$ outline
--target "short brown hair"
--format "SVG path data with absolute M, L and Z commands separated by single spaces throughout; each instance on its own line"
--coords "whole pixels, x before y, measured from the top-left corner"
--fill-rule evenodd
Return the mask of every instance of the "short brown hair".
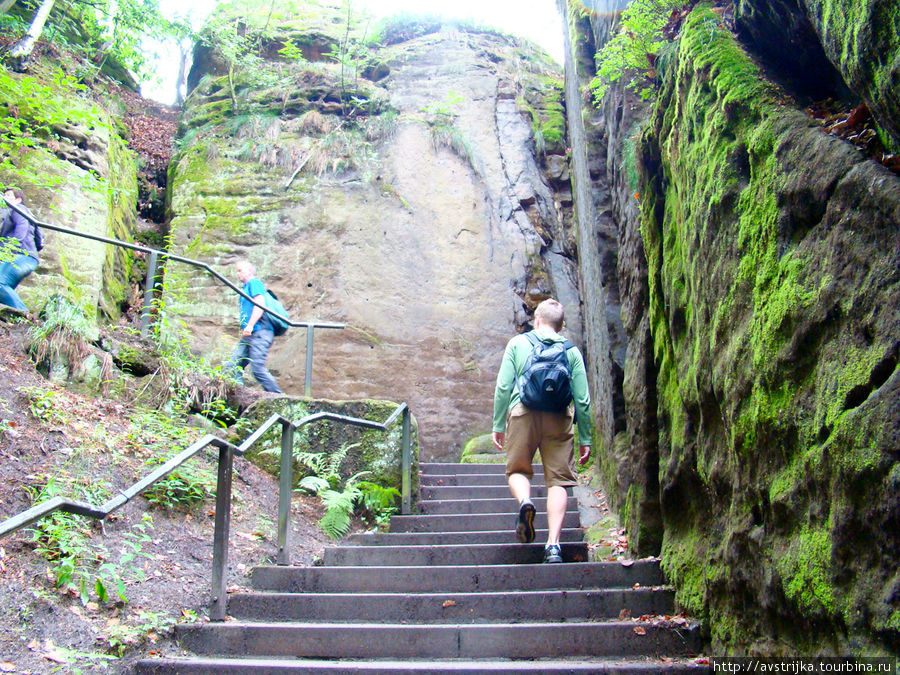
M 535 318 L 539 318 L 544 322 L 548 324 L 558 333 L 562 328 L 564 321 L 564 309 L 561 303 L 554 299 L 549 298 L 539 303 L 535 310 Z

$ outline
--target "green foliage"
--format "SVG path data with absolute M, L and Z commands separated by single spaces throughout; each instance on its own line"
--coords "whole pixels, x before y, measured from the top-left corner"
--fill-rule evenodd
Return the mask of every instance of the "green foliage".
M 135 624 L 122 621 L 107 628 L 103 639 L 106 643 L 108 651 L 120 659 L 127 649 L 137 647 L 161 634 L 170 633 L 177 621 L 166 614 L 146 611 L 140 611 L 137 616 Z
M 118 0 L 114 2 L 93 3 L 80 0 L 57 0 L 45 26 L 42 37 L 81 62 L 78 68 L 82 76 L 88 79 L 93 78 L 104 66 L 116 64 L 110 71 L 124 69 L 145 75 L 154 66 L 148 62 L 143 42 L 146 38 L 163 39 L 174 34 L 172 23 L 162 16 L 158 0 Z M 0 34 L 11 40 L 17 40 L 27 31 L 27 25 L 20 16 L 6 14 L 0 22 Z M 30 23 L 32 15 L 29 11 L 26 19 Z
M 146 531 L 152 527 L 152 518 L 147 514 L 123 536 L 122 547 L 116 559 L 102 542 L 91 536 L 89 519 L 59 511 L 38 521 L 32 531 L 32 541 L 36 543 L 36 551 L 51 563 L 49 571 L 56 587 L 79 598 L 84 605 L 94 596 L 100 602 L 110 601 L 112 592 L 122 603 L 127 602 L 126 584 L 128 580 L 144 578 L 137 559 L 147 555 L 141 548 L 152 539 Z M 40 489 L 30 489 L 35 504 L 68 494 L 71 487 L 51 478 Z M 98 504 L 106 498 L 105 489 L 95 484 L 81 487 L 81 499 Z
M 51 71 L 45 82 L 33 77 L 16 75 L 0 64 L 0 174 L 8 180 L 30 185 L 39 184 L 49 187 L 57 187 L 62 179 L 45 175 L 38 176 L 18 166 L 23 153 L 32 148 L 43 148 L 62 139 L 60 131 L 70 126 L 79 127 L 92 132 L 108 127 L 104 115 L 86 96 L 86 89 L 76 78 L 57 67 Z
M 30 411 L 35 418 L 48 424 L 57 425 L 67 425 L 73 421 L 70 413 L 61 408 L 59 398 L 59 392 L 54 389 L 34 386 L 32 387 L 22 387 L 17 390 L 27 398 Z
M 216 482 L 213 476 L 189 460 L 187 463 L 176 469 L 152 485 L 143 495 L 151 505 L 172 510 L 189 510 L 201 504 L 207 499 L 215 495 Z M 157 458 L 153 463 L 164 464 L 167 458 Z
M 654 69 L 655 56 L 666 42 L 662 32 L 674 10 L 684 5 L 683 0 L 635 0 L 623 12 L 615 35 L 595 56 L 597 74 L 590 84 L 595 103 L 599 104 L 610 86 L 624 76 L 630 77 L 628 87 L 640 94 L 641 98 L 646 100 L 652 97 L 653 89 L 651 85 Z
M 0 263 L 9 262 L 15 259 L 16 256 L 20 254 L 20 246 L 17 240 L 13 238 L 2 238 L 0 241 Z
M 295 453 L 295 457 L 314 473 L 300 480 L 299 487 L 309 493 L 318 495 L 326 508 L 326 512 L 319 522 L 320 528 L 331 538 L 337 540 L 344 536 L 350 529 L 351 517 L 355 511 L 370 515 L 378 525 L 384 525 L 396 509 L 394 505 L 400 494 L 395 488 L 387 488 L 372 482 L 360 481 L 361 477 L 372 472 L 368 471 L 360 472 L 343 481 L 340 472 L 340 465 L 350 450 L 360 446 L 356 443 L 344 446 L 338 451 L 332 454 L 303 452 Z
M 196 356 L 191 349 L 192 332 L 175 308 L 184 302 L 185 288 L 175 280 L 167 268 L 163 274 L 160 292 L 153 300 L 154 321 L 151 330 L 161 365 L 159 374 L 167 383 L 164 400 L 157 401 L 161 405 L 171 402 L 179 412 L 192 410 L 220 420 L 217 414 L 221 412 L 226 420 L 237 418 L 237 413 L 231 414 L 223 400 L 227 386 L 226 377 L 222 364 L 213 365 L 210 359 Z M 205 381 L 205 386 L 200 386 L 200 381 Z
M 153 467 L 163 464 L 197 439 L 197 430 L 184 423 L 184 418 L 177 407 L 170 413 L 154 410 L 143 410 L 133 418 L 128 440 L 136 448 L 151 452 L 154 456 L 146 462 Z M 208 468 L 198 464 L 198 457 L 194 457 L 152 485 L 142 494 L 151 505 L 172 510 L 190 510 L 215 494 L 216 481 Z
M 386 18 L 379 23 L 370 39 L 370 43 L 377 44 L 392 45 L 426 35 L 438 32 L 441 28 L 443 18 L 434 14 L 415 14 L 403 12 Z
M 303 55 L 303 52 L 301 48 L 297 46 L 293 39 L 288 38 L 285 42 L 283 47 L 278 50 L 279 55 L 289 60 L 302 62 L 306 60 Z
M 90 344 L 96 332 L 91 322 L 82 309 L 64 296 L 58 294 L 51 297 L 45 304 L 40 314 L 42 320 L 31 327 L 28 332 L 29 352 L 36 363 L 40 364 L 50 360 L 64 359 L 71 363 L 81 360 L 88 354 Z

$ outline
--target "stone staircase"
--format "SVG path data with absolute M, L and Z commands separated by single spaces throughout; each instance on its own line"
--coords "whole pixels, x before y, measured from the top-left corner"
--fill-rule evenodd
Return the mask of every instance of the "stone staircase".
M 145 660 L 136 665 L 137 674 L 187 673 L 597 673 L 704 672 L 709 668 L 688 660 L 701 647 L 697 625 L 662 620 L 636 621 L 619 618 L 673 613 L 673 591 L 665 586 L 657 561 L 643 560 L 627 566 L 616 562 L 589 562 L 574 498 L 570 499 L 562 536 L 563 564 L 542 564 L 543 543 L 519 544 L 514 533 L 516 506 L 506 488 L 502 465 L 421 464 L 419 514 L 391 517 L 389 533 L 353 535 L 347 544 L 326 548 L 323 567 L 258 567 L 251 572 L 252 592 L 229 595 L 229 621 L 176 626 L 178 643 L 197 657 Z M 538 514 L 536 543 L 546 539 L 545 492 L 540 467 L 536 467 L 533 495 Z

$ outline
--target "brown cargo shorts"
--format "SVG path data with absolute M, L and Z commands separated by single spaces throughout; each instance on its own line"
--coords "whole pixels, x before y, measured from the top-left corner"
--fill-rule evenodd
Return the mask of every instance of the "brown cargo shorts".
M 519 473 L 531 478 L 533 474 L 532 463 L 536 450 L 540 447 L 545 477 L 545 484 L 549 487 L 556 486 L 569 487 L 577 484 L 574 469 L 573 413 L 569 410 L 559 413 L 538 411 L 527 408 L 518 402 L 508 414 L 505 440 L 506 464 L 506 474 L 507 478 L 513 473 Z

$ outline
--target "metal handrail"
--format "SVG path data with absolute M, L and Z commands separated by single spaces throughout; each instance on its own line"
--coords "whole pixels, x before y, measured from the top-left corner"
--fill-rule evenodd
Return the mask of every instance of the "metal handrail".
M 9 202 L 4 195 L 3 200 L 10 208 L 36 226 L 144 253 L 150 255 L 145 283 L 144 309 L 142 315 L 141 336 L 145 338 L 149 324 L 154 280 L 159 261 L 163 258 L 202 269 L 255 306 L 261 308 L 265 313 L 275 315 L 276 313 L 264 305 L 257 303 L 254 299 L 233 283 L 206 263 L 152 248 L 108 237 L 81 232 L 73 229 L 40 221 L 31 214 L 23 210 L 16 204 Z M 295 321 L 285 319 L 289 326 L 307 328 L 307 342 L 305 384 L 305 396 L 311 396 L 311 381 L 313 342 L 313 332 L 315 328 L 342 329 L 346 326 L 340 323 L 316 321 Z
M 402 416 L 401 445 L 401 514 L 411 513 L 411 450 L 410 411 L 406 403 L 401 403 L 384 423 L 327 412 L 317 412 L 293 422 L 275 412 L 240 444 L 236 446 L 216 436 L 206 434 L 142 479 L 100 506 L 58 497 L 43 502 L 0 522 L 0 539 L 57 511 L 66 512 L 102 520 L 147 488 L 179 467 L 206 447 L 213 446 L 219 448 L 213 552 L 211 620 L 224 620 L 227 613 L 226 574 L 230 528 L 233 461 L 234 455 L 242 455 L 276 424 L 282 424 L 279 488 L 278 538 L 277 565 L 290 565 L 288 538 L 292 481 L 293 438 L 295 430 L 314 422 L 328 420 L 386 432 L 398 418 Z

